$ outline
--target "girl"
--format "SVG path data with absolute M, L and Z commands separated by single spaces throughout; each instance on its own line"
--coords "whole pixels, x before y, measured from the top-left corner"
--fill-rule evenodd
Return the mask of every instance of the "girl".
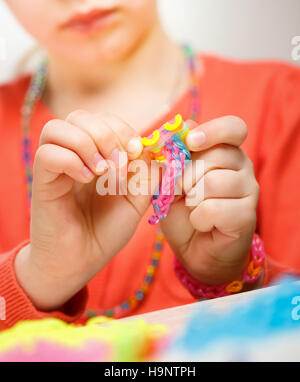
M 300 273 L 300 258 L 298 254 L 300 221 L 299 186 L 300 161 L 298 157 L 300 117 L 300 71 L 286 64 L 266 62 L 257 63 L 235 62 L 205 55 L 195 55 L 188 49 L 183 50 L 167 37 L 159 21 L 156 0 L 38 0 L 7 0 L 8 5 L 22 24 L 46 50 L 47 62 L 32 78 L 23 77 L 0 88 L 1 170 L 0 247 L 0 294 L 6 301 L 6 320 L 0 321 L 3 329 L 23 319 L 57 317 L 69 322 L 80 322 L 90 315 L 99 314 L 120 317 L 194 302 L 201 297 L 211 297 L 209 285 L 221 291 L 233 282 L 237 289 L 231 289 L 230 293 L 241 291 L 240 280 L 251 259 L 251 251 L 254 232 L 258 232 L 264 241 L 267 255 L 264 269 L 259 268 L 256 283 L 242 283 L 242 291 L 266 285 L 277 275 L 285 271 Z M 161 232 L 147 223 L 152 210 L 149 196 L 99 196 L 96 191 L 96 179 L 107 171 L 109 159 L 113 161 L 127 173 L 127 165 L 120 162 L 120 152 L 126 152 L 130 161 L 139 158 L 143 149 L 139 136 L 146 136 L 177 114 L 181 113 L 191 129 L 186 141 L 194 160 L 204 160 L 205 175 L 193 174 L 193 186 L 182 185 L 184 195 L 173 204 L 167 219 L 160 223 Z M 192 209 L 185 206 L 185 199 L 205 181 L 205 194 Z M 176 275 L 173 269 L 175 257 L 180 260 Z M 192 293 L 191 283 L 202 293 Z M 33 183 L 31 161 L 34 156 Z

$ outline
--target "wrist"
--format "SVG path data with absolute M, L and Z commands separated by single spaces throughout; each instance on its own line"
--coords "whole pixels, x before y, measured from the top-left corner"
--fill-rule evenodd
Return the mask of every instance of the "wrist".
M 197 261 L 195 256 L 193 261 L 186 261 L 178 257 L 181 264 L 189 275 L 200 283 L 213 286 L 229 283 L 233 280 L 241 279 L 244 271 L 250 262 L 251 256 L 251 240 L 250 242 L 241 254 L 240 250 L 235 253 L 227 252 L 225 256 L 223 251 L 222 256 L 208 255 Z M 178 263 L 179 263 L 179 260 L 174 261 Z
M 240 277 L 236 279 L 234 277 L 229 283 L 227 279 L 225 283 L 214 283 L 210 280 L 204 283 L 199 281 L 199 279 L 192 275 L 180 262 L 176 257 L 174 267 L 176 275 L 180 281 L 190 292 L 195 298 L 200 299 L 222 297 L 244 291 L 248 291 L 262 286 L 264 278 L 264 267 L 265 255 L 263 243 L 257 234 L 255 234 L 252 242 L 249 259 L 247 264 L 243 271 L 240 273 Z
M 81 285 L 74 280 L 54 278 L 46 274 L 39 269 L 38 268 L 33 260 L 34 256 L 30 243 L 27 246 L 23 247 L 15 257 L 15 264 L 14 262 L 16 277 L 18 282 L 37 310 L 43 311 L 47 312 L 57 310 L 73 297 L 78 292 L 83 288 L 84 284 Z

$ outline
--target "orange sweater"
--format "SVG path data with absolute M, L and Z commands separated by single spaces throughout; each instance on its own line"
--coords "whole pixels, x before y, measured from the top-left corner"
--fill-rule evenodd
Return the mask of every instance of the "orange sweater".
M 249 137 L 242 147 L 254 164 L 256 176 L 261 188 L 258 210 L 258 223 L 257 230 L 263 238 L 268 258 L 268 265 L 265 280 L 265 285 L 283 271 L 300 273 L 300 156 L 296 150 L 300 150 L 300 70 L 284 63 L 264 62 L 257 63 L 243 62 L 235 62 L 210 56 L 202 56 L 205 72 L 198 82 L 202 93 L 201 123 L 225 115 L 237 115 L 245 120 L 249 129 Z M 75 296 L 59 311 L 47 313 L 38 311 L 17 282 L 14 269 L 14 259 L 16 254 L 29 237 L 29 218 L 25 180 L 21 148 L 21 130 L 20 111 L 29 82 L 29 77 L 24 77 L 14 82 L 0 87 L 0 151 L 1 155 L 0 170 L 2 180 L 0 186 L 0 296 L 6 300 L 6 321 L 0 321 L 0 328 L 6 328 L 23 319 L 33 319 L 47 317 L 57 317 L 69 322 L 78 321 L 84 310 L 114 307 L 134 293 L 143 280 L 147 266 L 151 258 L 154 241 L 155 229 L 147 223 L 147 215 L 142 221 L 132 239 L 120 253 L 79 293 Z M 176 278 L 173 269 L 173 254 L 169 247 L 165 245 L 161 261 L 153 284 L 147 297 L 134 313 L 138 314 L 194 302 L 195 300 Z M 45 123 L 54 117 L 41 100 L 34 111 L 31 127 L 31 135 L 34 152 L 37 148 L 40 134 Z M 188 93 L 174 105 L 173 110 L 160 121 L 150 127 L 149 132 L 179 113 L 188 119 L 190 107 L 190 94 Z

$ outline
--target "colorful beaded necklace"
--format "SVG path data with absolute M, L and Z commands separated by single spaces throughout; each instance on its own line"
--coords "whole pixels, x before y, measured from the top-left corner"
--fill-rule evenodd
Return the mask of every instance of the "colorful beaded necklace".
M 25 98 L 24 104 L 21 111 L 22 125 L 22 149 L 28 199 L 28 205 L 30 210 L 32 194 L 33 170 L 32 172 L 33 161 L 33 157 L 31 145 L 30 130 L 30 125 L 33 111 L 36 104 L 42 97 L 46 82 L 47 76 L 47 62 L 43 62 L 33 76 Z M 153 281 L 162 253 L 164 238 L 160 229 L 158 228 L 151 260 L 146 270 L 146 274 L 141 285 L 132 296 L 125 301 L 110 309 L 105 309 L 94 311 L 88 310 L 85 315 L 88 318 L 96 316 L 104 316 L 116 318 L 127 316 L 133 312 L 141 303 L 145 298 Z M 193 50 L 188 46 L 184 46 L 184 52 L 186 56 L 189 72 L 191 104 L 190 119 L 197 121 L 200 113 L 200 96 L 198 88 L 198 83 L 197 58 Z

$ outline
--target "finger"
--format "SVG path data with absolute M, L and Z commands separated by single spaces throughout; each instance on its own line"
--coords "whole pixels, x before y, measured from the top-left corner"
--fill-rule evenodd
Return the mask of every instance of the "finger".
M 65 174 L 77 182 L 84 184 L 90 183 L 94 179 L 94 175 L 85 165 L 79 156 L 74 152 L 60 146 L 51 144 L 45 144 L 40 146 L 36 153 L 34 164 L 34 181 L 35 185 L 49 184 L 57 179 L 60 174 Z
M 99 152 L 97 147 L 89 135 L 84 131 L 76 126 L 61 120 L 52 120 L 46 124 L 42 132 L 40 139 L 40 145 L 49 144 L 54 144 L 71 150 L 78 155 L 91 171 L 98 175 L 101 175 L 109 168 L 107 163 Z
M 188 206 L 194 208 L 204 201 L 204 200 L 216 198 L 243 198 L 248 196 L 257 192 L 255 180 L 247 170 L 235 171 L 224 169 L 218 169 L 207 172 L 197 183 L 186 195 L 186 202 Z
M 245 164 L 245 155 L 243 151 L 235 147 L 227 145 L 220 145 L 202 152 L 192 154 L 192 160 L 186 166 L 182 177 L 178 178 L 176 183 L 176 187 L 184 192 L 184 194 L 188 194 L 191 190 L 200 180 L 207 173 L 215 169 L 226 169 L 236 171 L 241 170 Z
M 224 143 L 230 145 L 238 147 L 244 142 L 247 136 L 248 131 L 245 122 L 241 119 L 237 117 L 233 116 L 228 116 L 216 119 L 201 125 L 199 127 L 195 128 L 187 135 L 186 142 L 188 148 L 192 151 L 199 151 L 206 150 L 216 145 Z
M 119 154 L 122 152 L 126 153 L 126 142 L 128 145 L 129 141 L 124 142 L 126 138 L 122 138 L 117 134 L 115 132 L 104 120 L 105 119 L 99 117 L 99 115 L 95 115 L 82 110 L 78 110 L 73 112 L 67 117 L 67 121 L 72 123 L 80 128 L 86 132 L 94 141 L 99 150 L 106 160 L 108 159 L 114 162 L 117 167 L 124 167 L 128 160 L 124 160 L 124 155 Z M 123 135 L 125 128 L 123 125 Z M 121 159 L 123 161 L 121 164 Z
M 205 200 L 194 210 L 190 213 L 190 221 L 195 229 L 201 232 L 211 232 L 215 227 L 221 232 L 225 234 L 239 234 L 242 230 L 247 230 L 255 224 L 256 220 L 256 200 L 251 195 L 245 198 L 235 199 L 209 199 Z
M 129 160 L 134 160 L 138 158 L 142 154 L 143 148 L 142 141 L 141 143 L 141 138 L 137 136 L 137 132 L 129 125 L 124 121 L 118 117 L 113 114 L 106 113 L 101 116 L 105 122 L 115 133 L 120 141 L 122 146 L 124 147 L 128 154 Z
M 95 143 L 98 149 L 105 159 L 111 159 L 112 153 L 116 150 L 123 151 L 122 146 L 118 138 L 114 132 L 106 125 L 102 119 L 95 115 L 83 110 L 76 110 L 68 115 L 66 121 L 76 126 L 88 134 Z

